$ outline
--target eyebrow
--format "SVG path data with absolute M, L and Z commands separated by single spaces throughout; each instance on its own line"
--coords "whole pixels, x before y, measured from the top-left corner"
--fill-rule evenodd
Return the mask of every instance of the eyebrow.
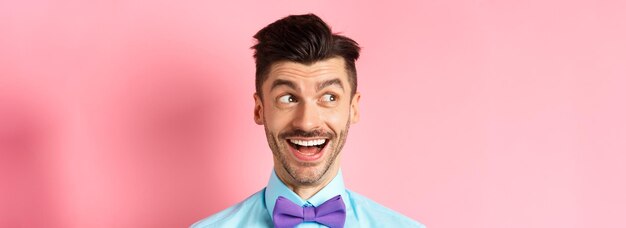
M 336 78 L 335 78 L 318 83 L 316 90 L 318 91 L 330 86 L 337 86 L 343 90 L 345 90 L 343 85 L 340 79 Z M 271 91 L 280 86 L 286 86 L 294 90 L 298 90 L 296 85 L 293 81 L 281 79 L 276 79 L 272 84 L 270 90 Z
M 270 91 L 274 90 L 277 87 L 282 86 L 286 86 L 294 90 L 296 90 L 296 86 L 294 82 L 288 80 L 278 79 L 274 81 L 271 86 Z
M 343 84 L 342 83 L 340 79 L 336 78 L 334 79 L 332 79 L 325 81 L 322 82 L 317 85 L 317 91 L 318 91 L 330 86 L 337 86 L 344 90 Z

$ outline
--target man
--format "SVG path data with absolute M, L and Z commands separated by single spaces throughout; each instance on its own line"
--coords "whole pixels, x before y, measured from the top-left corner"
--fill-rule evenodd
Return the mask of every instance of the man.
M 424 227 L 418 223 L 345 188 L 340 168 L 341 150 L 346 140 L 350 125 L 359 120 L 357 81 L 355 61 L 359 56 L 360 47 L 352 39 L 332 33 L 328 25 L 314 14 L 288 16 L 265 27 L 254 36 L 259 42 L 254 46 L 256 63 L 256 85 L 254 119 L 257 124 L 264 126 L 269 146 L 273 153 L 274 168 L 267 187 L 238 204 L 192 225 L 192 227 L 378 227 Z

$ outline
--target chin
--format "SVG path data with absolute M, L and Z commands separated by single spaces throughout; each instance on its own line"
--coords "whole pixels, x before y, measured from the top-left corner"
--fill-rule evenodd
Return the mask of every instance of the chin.
M 332 169 L 333 169 L 332 165 L 333 161 L 328 161 L 326 157 L 324 160 L 314 163 L 316 164 L 308 163 L 297 162 L 290 164 L 284 164 L 288 173 L 294 180 L 294 181 L 300 185 L 312 185 L 319 184 L 323 180 L 325 175 Z
M 323 173 L 322 167 L 306 167 L 302 168 L 299 168 L 295 173 L 291 173 L 292 177 L 298 182 L 302 184 L 314 184 L 318 182 L 321 178 L 323 174 L 322 171 Z

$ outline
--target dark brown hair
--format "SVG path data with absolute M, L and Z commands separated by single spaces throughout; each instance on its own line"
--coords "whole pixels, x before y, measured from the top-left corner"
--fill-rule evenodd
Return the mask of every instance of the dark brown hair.
M 262 96 L 261 89 L 262 84 L 266 80 L 272 64 L 281 61 L 290 61 L 305 64 L 312 64 L 318 61 L 324 60 L 335 57 L 341 57 L 344 59 L 352 96 L 356 93 L 357 85 L 357 76 L 355 65 L 355 60 L 359 58 L 360 47 L 355 41 L 347 37 L 337 34 L 333 34 L 329 26 L 320 18 L 313 14 L 307 14 L 303 15 L 291 15 L 281 19 L 263 28 L 253 36 L 259 42 L 251 48 L 255 50 L 254 56 L 256 63 L 256 75 L 255 82 L 257 95 Z

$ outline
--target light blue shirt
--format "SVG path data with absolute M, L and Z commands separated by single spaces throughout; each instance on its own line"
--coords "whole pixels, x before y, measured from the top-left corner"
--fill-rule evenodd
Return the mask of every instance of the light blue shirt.
M 330 183 L 308 200 L 303 200 L 283 183 L 276 175 L 273 170 L 267 187 L 258 192 L 241 202 L 216 214 L 197 222 L 190 227 L 194 228 L 217 227 L 273 227 L 272 216 L 276 199 L 280 196 L 282 196 L 301 206 L 318 206 L 336 195 L 341 195 L 346 207 L 346 217 L 345 228 L 360 227 L 406 227 L 425 228 L 425 226 L 411 219 L 389 209 L 361 195 L 345 189 L 344 183 L 341 171 L 339 171 L 337 175 Z M 326 226 L 313 222 L 306 222 L 298 225 L 297 228 L 320 228 Z

